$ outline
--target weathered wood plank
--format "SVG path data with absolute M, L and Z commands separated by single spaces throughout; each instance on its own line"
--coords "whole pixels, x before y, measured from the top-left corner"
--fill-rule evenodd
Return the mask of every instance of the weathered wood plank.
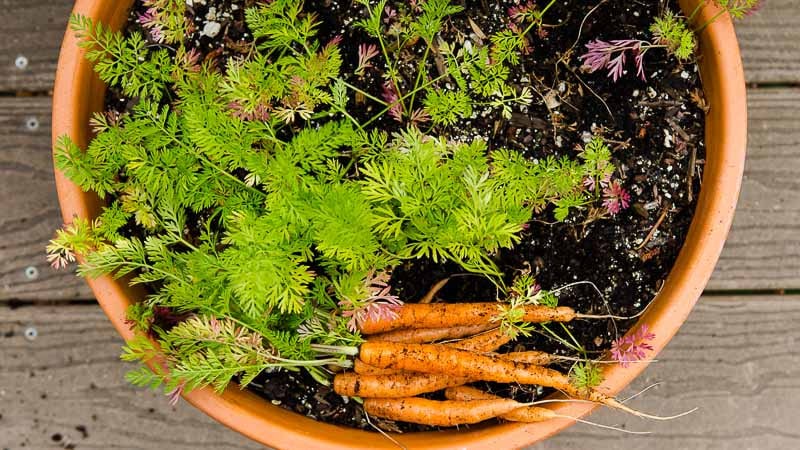
M 787 289 L 800 288 L 800 196 L 800 96 L 800 89 L 751 89 L 749 93 L 750 117 L 750 146 L 742 196 L 733 229 L 709 287 L 715 290 L 738 289 Z M 43 248 L 60 221 L 52 178 L 49 132 L 49 97 L 0 98 L 0 171 L 4 181 L 0 186 L 0 210 L 5 212 L 0 221 L 0 299 L 55 300 L 90 298 L 91 294 L 82 282 L 67 272 L 55 272 L 48 267 L 44 258 Z M 29 266 L 35 266 L 39 273 L 37 280 L 29 280 L 24 273 Z M 32 118 L 39 120 L 38 129 L 27 129 L 27 121 Z
M 800 289 L 800 192 L 800 89 L 750 89 L 749 94 L 749 146 L 743 188 L 732 231 L 708 289 Z
M 590 419 L 605 424 L 622 424 L 626 429 L 653 431 L 650 436 L 633 436 L 611 433 L 581 424 L 535 448 L 545 450 L 584 448 L 607 449 L 624 448 L 646 448 L 650 450 L 751 448 L 760 450 L 800 448 L 795 400 L 800 393 L 800 353 L 795 346 L 800 334 L 796 325 L 800 319 L 800 296 L 775 296 L 770 297 L 704 297 L 678 334 L 659 358 L 625 393 L 631 395 L 656 382 L 664 383 L 628 404 L 644 411 L 667 415 L 698 408 L 691 416 L 667 422 L 654 422 L 625 416 L 606 410 L 593 414 Z
M 75 277 L 72 271 L 57 272 L 51 269 L 46 262 L 44 247 L 61 222 L 54 182 L 50 146 L 50 97 L 22 97 L 18 98 L 0 98 L 0 189 L 0 283 L 0 299 L 64 299 L 91 298 L 91 294 L 83 281 Z M 35 272 L 26 274 L 26 269 Z
M 799 448 L 795 400 L 800 393 L 800 354 L 794 345 L 800 338 L 800 297 L 784 297 L 704 298 L 670 346 L 628 392 L 632 393 L 656 381 L 663 384 L 630 403 L 634 406 L 653 413 L 668 414 L 697 407 L 702 408 L 692 416 L 671 422 L 649 422 L 608 411 L 596 412 L 590 419 L 607 424 L 621 424 L 631 430 L 650 430 L 654 434 L 644 437 L 628 436 L 579 425 L 535 448 L 548 449 L 594 448 L 599 450 L 619 448 L 624 438 L 625 447 L 658 450 L 680 448 L 712 449 L 734 447 L 768 449 Z M 255 444 L 215 423 L 186 404 L 171 408 L 163 396 L 126 386 L 122 373 L 130 366 L 118 361 L 119 339 L 97 306 L 0 308 L 0 445 L 13 448 L 62 448 L 52 439 L 57 434 L 81 448 L 193 449 L 197 447 L 235 449 L 258 448 Z M 35 340 L 28 340 L 23 336 L 27 326 L 39 331 Z M 84 437 L 78 428 L 85 425 L 88 436 Z
M 73 4 L 72 0 L 0 0 L 0 7 L 3 12 L 3 20 L 0 26 L 0 92 L 26 91 L 48 91 L 52 89 L 59 50 L 66 27 L 67 20 Z M 17 57 L 24 57 L 28 64 L 23 68 L 16 66 Z
M 185 403 L 174 408 L 169 405 L 163 395 L 130 387 L 124 380 L 124 372 L 132 367 L 118 360 L 121 341 L 97 305 L 80 306 L 0 308 L 0 435 L 0 448 L 62 449 L 71 443 L 77 448 L 161 449 L 192 450 L 199 448 L 220 449 L 257 449 L 258 445 L 223 427 Z M 30 327 L 37 331 L 38 336 L 32 340 L 25 338 L 25 330 Z
M 4 18 L 0 28 L 3 37 L 0 41 L 0 92 L 25 90 L 30 91 L 46 91 L 52 88 L 60 43 L 66 27 L 67 18 L 72 6 L 72 0 L 0 0 Z M 800 17 L 796 14 L 800 0 L 770 0 L 759 14 L 740 23 L 737 27 L 745 62 L 747 81 L 754 83 L 800 83 L 800 46 L 795 44 L 800 41 Z M 24 56 L 29 62 L 24 70 L 16 67 L 15 61 L 18 56 Z
M 742 51 L 747 81 L 751 83 L 785 83 L 792 84 L 800 82 L 800 46 L 796 43 L 800 42 L 800 15 L 796 14 L 800 6 L 800 0 L 768 0 L 759 13 L 737 23 L 737 33 Z

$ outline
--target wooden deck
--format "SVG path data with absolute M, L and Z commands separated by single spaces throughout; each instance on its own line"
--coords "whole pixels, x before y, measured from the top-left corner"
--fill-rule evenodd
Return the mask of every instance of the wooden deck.
M 800 44 L 800 0 L 770 0 L 762 13 L 738 27 L 749 84 L 750 129 L 749 152 L 742 196 L 731 236 L 708 289 L 694 313 L 660 358 L 632 385 L 631 392 L 658 381 L 664 383 L 633 402 L 645 410 L 666 413 L 701 407 L 691 418 L 665 423 L 647 422 L 605 411 L 593 415 L 593 420 L 654 432 L 646 437 L 625 436 L 580 425 L 534 448 L 547 449 L 681 448 L 704 449 L 733 448 L 766 449 L 800 448 L 800 421 L 797 403 L 800 393 L 800 267 Z M 60 222 L 50 158 L 50 94 L 59 48 L 71 2 L 64 0 L 0 0 L 4 18 L 0 26 L 0 251 L 0 449 L 256 449 L 260 446 L 217 424 L 185 403 L 172 409 L 160 395 L 129 387 L 122 378 L 127 366 L 117 359 L 121 341 L 94 302 L 87 287 L 70 273 L 54 273 L 45 263 L 43 247 Z M 23 56 L 28 64 L 20 69 L 15 62 Z

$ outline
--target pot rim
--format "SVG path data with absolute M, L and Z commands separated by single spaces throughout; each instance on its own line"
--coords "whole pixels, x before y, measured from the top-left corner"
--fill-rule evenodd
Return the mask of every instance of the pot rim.
M 711 108 L 706 121 L 707 162 L 695 214 L 685 242 L 665 284 L 637 325 L 647 324 L 655 335 L 653 357 L 662 350 L 684 322 L 712 274 L 731 225 L 743 175 L 747 133 L 747 110 L 744 72 L 733 24 L 726 14 L 702 31 L 700 38 L 702 52 L 700 65 L 706 99 Z M 220 396 L 208 388 L 199 389 L 183 396 L 193 405 L 218 421 L 260 443 L 280 448 L 396 448 L 395 444 L 374 433 L 323 423 L 280 408 L 250 392 L 232 385 Z M 53 145 L 61 135 L 68 135 L 84 149 L 90 138 L 88 119 L 92 112 L 102 110 L 105 89 L 84 57 L 85 51 L 78 48 L 76 36 L 68 30 L 62 43 L 53 98 Z M 574 424 L 573 420 L 558 419 L 529 425 L 509 423 L 473 427 L 468 430 L 413 433 L 392 436 L 409 448 L 500 448 L 521 447 L 544 439 Z M 126 342 L 134 336 L 125 321 L 125 310 L 142 292 L 124 282 L 105 276 L 88 282 L 102 308 Z M 96 196 L 84 193 L 56 169 L 56 183 L 63 217 L 66 224 L 75 217 L 90 218 L 96 216 L 102 204 Z M 116 30 L 123 26 L 132 0 L 77 0 L 73 13 L 101 19 Z M 617 394 L 647 367 L 647 362 L 625 368 L 608 364 L 604 371 L 605 380 L 600 389 L 611 395 Z M 598 406 L 581 403 L 561 403 L 546 406 L 561 415 L 581 418 Z M 710 3 L 698 14 L 697 23 L 703 23 L 719 11 Z M 691 11 L 700 0 L 680 0 L 683 11 Z

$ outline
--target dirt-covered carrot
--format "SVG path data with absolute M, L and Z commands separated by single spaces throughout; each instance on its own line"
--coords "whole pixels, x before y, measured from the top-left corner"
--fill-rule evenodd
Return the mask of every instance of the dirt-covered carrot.
M 531 423 L 544 421 L 558 417 L 554 412 L 546 408 L 534 406 L 525 406 L 502 415 L 498 417 L 510 421 Z M 473 387 L 465 386 L 459 386 L 445 389 L 445 396 L 448 400 L 461 401 L 490 400 L 502 399 L 501 398 Z
M 587 421 L 582 419 L 566 415 L 560 415 L 549 409 L 535 406 L 524 406 L 498 417 L 510 421 L 530 423 L 540 422 L 556 418 L 567 419 L 593 426 L 630 434 L 649 434 L 649 432 L 633 431 Z M 460 386 L 445 389 L 445 396 L 448 400 L 463 401 L 488 400 L 500 399 L 502 398 L 469 386 Z
M 356 374 L 373 375 L 385 375 L 399 373 L 405 373 L 405 371 L 394 369 L 384 369 L 375 367 L 367 364 L 363 362 L 360 358 L 355 358 L 353 366 L 353 370 Z
M 355 373 L 339 374 L 334 378 L 334 390 L 341 395 L 350 396 L 396 398 L 411 396 L 438 391 L 450 386 L 458 386 L 480 380 L 466 377 L 452 377 L 447 373 L 422 373 L 390 368 L 379 368 L 365 363 L 358 357 L 354 365 Z M 554 356 L 543 352 L 529 351 L 495 355 L 501 358 L 511 361 L 544 364 L 553 362 Z
M 537 365 L 548 365 L 558 361 L 558 356 L 552 355 L 544 352 L 534 351 L 527 351 L 523 352 L 513 352 L 505 354 L 494 354 L 503 359 Z M 390 369 L 380 368 L 364 363 L 360 358 L 356 358 L 353 367 L 354 372 L 360 374 L 381 375 L 397 373 L 404 373 L 405 371 L 397 369 Z M 479 350 L 472 350 L 481 353 L 483 353 Z
M 525 351 L 521 352 L 512 352 L 505 354 L 495 354 L 503 359 L 523 363 L 531 364 L 539 366 L 544 366 L 552 364 L 555 362 L 559 361 L 559 357 L 545 352 L 535 351 Z
M 481 353 L 491 352 L 496 350 L 511 340 L 509 335 L 498 328 L 458 341 L 441 344 L 454 348 Z M 377 368 L 364 363 L 360 358 L 356 358 L 354 365 L 354 370 L 356 373 L 373 374 L 385 374 L 402 372 L 398 370 Z M 369 341 L 375 341 L 376 337 L 371 337 Z
M 466 401 L 439 401 L 420 398 L 404 398 L 400 399 L 364 399 L 364 410 L 370 415 L 387 419 L 427 425 L 447 427 L 468 424 L 473 424 L 506 414 L 525 405 L 513 400 L 501 399 Z
M 572 397 L 598 402 L 617 408 L 632 411 L 612 398 L 596 390 L 582 390 L 571 383 L 568 376 L 552 369 L 532 364 L 506 360 L 497 355 L 486 355 L 433 344 L 376 343 L 366 342 L 360 346 L 359 356 L 365 363 L 380 368 L 391 368 L 419 372 L 439 374 L 448 374 L 453 377 L 477 380 L 538 385 L 555 388 Z
M 435 392 L 449 387 L 458 386 L 474 381 L 463 377 L 456 377 L 446 374 L 429 374 L 405 372 L 400 372 L 374 375 L 370 374 L 359 374 L 350 372 L 338 374 L 334 377 L 333 387 L 336 393 L 343 396 L 373 398 L 398 398 L 411 397 L 425 393 Z
M 670 420 L 690 413 L 695 410 L 668 417 L 654 416 L 637 411 L 623 404 L 614 398 L 595 389 L 580 388 L 572 384 L 568 376 L 552 369 L 527 363 L 505 360 L 496 355 L 481 354 L 452 348 L 442 345 L 424 344 L 374 343 L 367 342 L 361 345 L 360 356 L 368 364 L 381 368 L 392 368 L 421 373 L 401 373 L 385 375 L 365 375 L 350 373 L 339 374 L 334 379 L 334 390 L 341 395 L 381 398 L 398 398 L 458 386 L 480 380 L 508 383 L 531 384 L 556 388 L 572 398 L 596 402 L 641 417 L 659 420 Z
M 443 328 L 461 326 L 487 324 L 492 323 L 501 312 L 503 304 L 494 302 L 488 303 L 420 304 L 406 304 L 397 310 L 394 318 L 375 318 L 371 317 L 361 323 L 360 329 L 362 333 L 369 335 L 405 328 Z M 555 308 L 537 305 L 523 306 L 525 312 L 519 320 L 523 322 L 568 322 L 580 316 L 570 307 L 559 307 Z
M 368 338 L 374 341 L 417 343 L 427 343 L 444 340 L 457 339 L 475 335 L 498 327 L 496 323 L 483 324 L 442 328 L 404 329 L 373 335 Z

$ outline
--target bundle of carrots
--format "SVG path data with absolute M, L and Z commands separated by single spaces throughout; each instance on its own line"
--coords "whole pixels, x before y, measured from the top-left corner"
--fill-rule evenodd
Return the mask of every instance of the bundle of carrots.
M 497 326 L 498 303 L 462 303 L 458 304 L 404 304 L 393 318 L 370 318 L 361 324 L 361 332 L 369 337 L 361 346 L 353 371 L 339 374 L 334 378 L 334 390 L 340 395 L 364 398 L 364 409 L 371 415 L 388 419 L 427 425 L 450 426 L 475 423 L 497 417 L 512 421 L 536 422 L 558 417 L 553 411 L 496 396 L 464 385 L 479 381 L 538 385 L 558 389 L 572 398 L 596 402 L 634 414 L 649 417 L 629 408 L 614 398 L 596 390 L 576 387 L 565 374 L 545 366 L 560 360 L 558 356 L 534 351 L 499 354 L 494 352 L 512 339 Z M 569 307 L 524 306 L 523 322 L 567 322 L 577 318 L 594 317 L 577 313 Z M 416 396 L 445 389 L 445 401 L 430 400 Z M 448 343 L 430 342 L 466 338 Z

